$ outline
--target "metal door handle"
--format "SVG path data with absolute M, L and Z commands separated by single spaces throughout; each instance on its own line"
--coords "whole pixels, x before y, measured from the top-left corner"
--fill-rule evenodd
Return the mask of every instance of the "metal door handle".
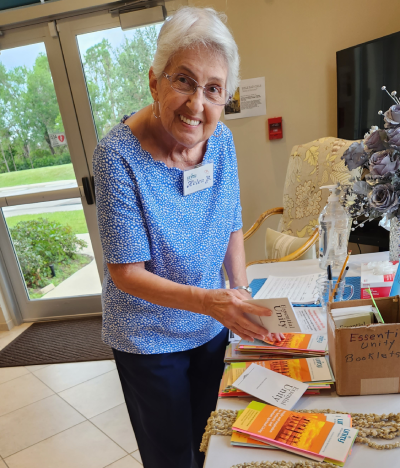
M 94 201 L 90 185 L 89 178 L 87 177 L 83 177 L 82 179 L 82 183 L 86 200 L 88 205 L 90 205 L 94 204 Z

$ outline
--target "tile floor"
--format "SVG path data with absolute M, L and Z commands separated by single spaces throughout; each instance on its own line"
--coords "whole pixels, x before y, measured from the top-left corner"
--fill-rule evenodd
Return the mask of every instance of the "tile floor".
M 114 361 L 97 361 L 80 363 L 8 368 L 0 368 L 0 468 L 143 468 L 135 437 L 130 424 Z M 27 328 L 31 324 L 23 324 L 8 332 L 0 332 L 0 351 Z

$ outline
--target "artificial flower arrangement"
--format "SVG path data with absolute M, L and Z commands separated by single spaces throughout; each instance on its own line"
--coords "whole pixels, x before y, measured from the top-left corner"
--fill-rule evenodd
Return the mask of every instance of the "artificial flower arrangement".
M 384 114 L 381 110 L 377 113 L 384 116 L 384 129 L 373 126 L 360 142 L 354 142 L 345 152 L 342 157 L 349 170 L 360 169 L 360 175 L 350 179 L 350 185 L 341 185 L 341 202 L 349 215 L 353 220 L 353 231 L 358 224 L 361 228 L 366 218 L 370 220 L 381 217 L 383 221 L 382 225 L 388 229 L 388 221 L 395 217 L 400 220 L 400 101 L 396 95 L 396 91 L 389 93 L 384 85 L 381 90 L 386 91 L 395 103 Z M 365 219 L 360 224 L 356 219 L 361 216 Z

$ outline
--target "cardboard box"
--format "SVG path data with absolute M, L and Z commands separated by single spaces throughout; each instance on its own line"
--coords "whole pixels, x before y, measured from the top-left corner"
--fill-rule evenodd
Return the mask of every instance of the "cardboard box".
M 371 299 L 345 301 L 328 304 L 328 342 L 330 362 L 336 379 L 336 386 L 337 394 L 341 396 L 350 395 L 360 395 L 379 394 L 400 393 L 400 296 L 375 299 L 377 305 L 385 322 L 381 324 L 376 323 L 366 326 L 346 328 L 336 328 L 330 310 L 345 307 L 352 307 L 364 305 L 373 305 Z
M 361 263 L 361 299 L 369 299 L 370 297 L 369 293 L 366 289 L 370 288 L 372 292 L 374 298 L 381 297 L 386 297 L 390 296 L 390 291 L 395 277 L 399 262 L 397 261 L 392 261 L 393 269 L 393 273 L 387 274 L 374 274 L 375 267 L 371 267 L 369 263 Z M 385 264 L 388 262 L 374 262 L 377 263 Z

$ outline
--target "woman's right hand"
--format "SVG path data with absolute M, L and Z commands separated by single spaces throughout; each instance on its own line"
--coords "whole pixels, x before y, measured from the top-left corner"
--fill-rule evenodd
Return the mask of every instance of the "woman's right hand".
M 270 334 L 268 330 L 261 326 L 253 323 L 246 317 L 245 313 L 249 313 L 260 316 L 270 316 L 272 313 L 270 309 L 249 303 L 243 301 L 244 297 L 238 290 L 230 289 L 212 289 L 206 291 L 203 301 L 203 314 L 208 315 L 214 318 L 243 339 L 251 341 L 255 338 L 263 341 Z

